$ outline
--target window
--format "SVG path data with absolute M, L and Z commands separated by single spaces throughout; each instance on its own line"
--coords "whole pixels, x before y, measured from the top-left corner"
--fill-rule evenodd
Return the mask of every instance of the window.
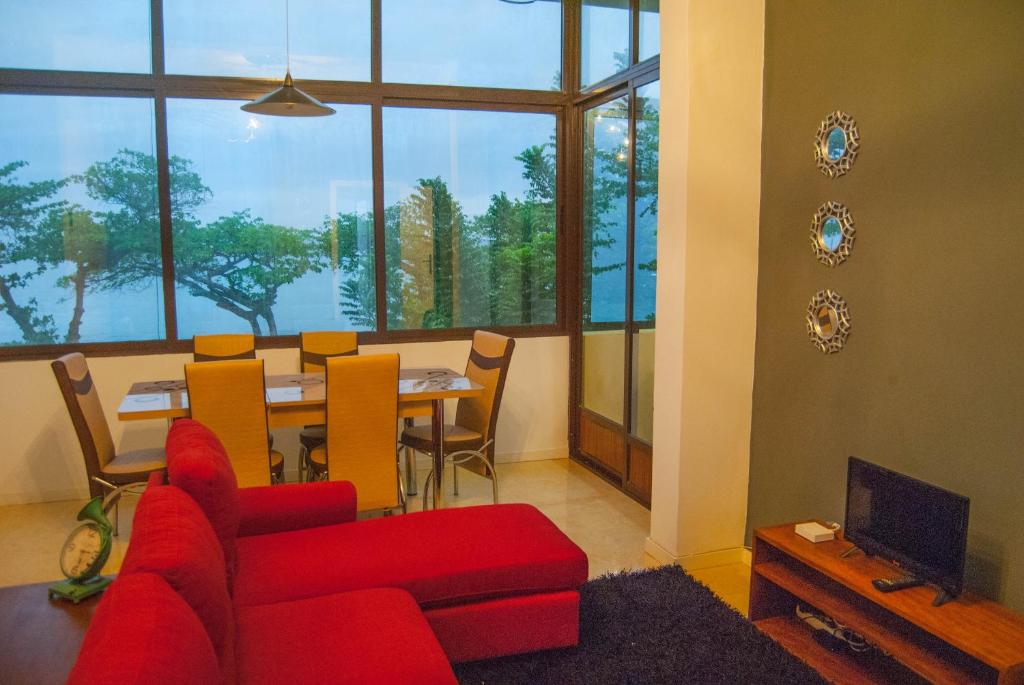
M 555 116 L 548 114 L 435 109 L 385 108 L 383 115 L 387 308 L 388 328 L 403 329 L 551 323 L 555 322 Z
M 587 87 L 628 68 L 630 64 L 629 52 L 630 40 L 630 0 L 583 0 L 581 11 L 581 46 L 580 75 L 581 87 Z
M 150 21 L 150 3 L 137 0 L 4 0 L 0 5 L 0 68 L 150 73 L 152 60 Z
M 167 73 L 179 74 L 265 78 L 281 78 L 284 74 L 286 66 L 285 4 L 278 0 L 163 0 Z M 320 0 L 291 0 L 289 17 L 292 71 L 297 79 L 308 79 L 366 81 L 370 76 L 370 1 L 324 2 Z
M 312 329 L 374 329 L 375 313 L 370 108 L 364 105 L 335 105 L 337 115 L 321 118 L 260 117 L 240 110 L 238 101 L 169 100 L 168 119 L 177 316 L 180 337 L 219 332 L 252 332 L 258 335 L 284 335 Z
M 151 99 L 20 95 L 0 94 L 0 345 L 149 340 L 164 336 L 159 229 L 154 151 L 153 103 Z
M 473 0 L 383 0 L 383 78 L 387 82 L 546 90 L 560 90 L 562 9 L 560 1 L 522 3 Z
M 639 0 L 639 62 L 660 54 L 660 0 Z

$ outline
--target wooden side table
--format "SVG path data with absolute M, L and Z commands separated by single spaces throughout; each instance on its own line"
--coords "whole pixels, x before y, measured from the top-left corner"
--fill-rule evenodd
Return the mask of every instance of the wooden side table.
M 87 628 L 102 594 L 85 599 L 78 606 L 66 600 L 52 600 L 48 598 L 49 583 L 34 584 L 0 588 L 0 631 L 4 644 L 0 654 L 0 680 L 9 685 L 22 684 L 65 683 L 76 659 Z

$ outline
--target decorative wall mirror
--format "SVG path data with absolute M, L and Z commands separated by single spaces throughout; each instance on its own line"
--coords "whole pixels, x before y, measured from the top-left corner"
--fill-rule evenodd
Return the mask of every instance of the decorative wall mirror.
M 851 328 L 849 310 L 845 299 L 834 291 L 828 289 L 817 292 L 810 302 L 807 311 L 806 321 L 808 334 L 813 344 L 821 351 L 827 354 L 840 351 L 844 346 Z
M 852 216 L 847 208 L 841 203 L 830 201 L 821 205 L 812 219 L 811 230 L 811 240 L 814 253 L 818 260 L 827 266 L 834 267 L 843 262 L 849 257 L 854 240 L 855 228 Z
M 815 157 L 818 168 L 826 175 L 833 178 L 843 175 L 850 169 L 858 153 L 859 145 L 859 133 L 854 119 L 849 115 L 840 111 L 834 111 L 823 120 L 818 129 L 815 144 Z

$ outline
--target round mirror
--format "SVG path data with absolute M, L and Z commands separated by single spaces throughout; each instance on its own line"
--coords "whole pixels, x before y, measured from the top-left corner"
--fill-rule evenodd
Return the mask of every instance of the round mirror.
M 832 179 L 848 172 L 857 156 L 859 147 L 859 132 L 855 122 L 851 116 L 841 111 L 835 111 L 828 115 L 819 125 L 815 140 L 815 160 L 820 171 Z
M 827 340 L 831 338 L 835 333 L 838 320 L 838 314 L 834 308 L 826 305 L 819 306 L 815 312 L 814 323 L 815 329 L 817 333 L 822 339 Z
M 837 292 L 830 290 L 822 290 L 815 294 L 807 308 L 806 321 L 807 331 L 812 343 L 822 352 L 827 354 L 838 352 L 843 348 L 851 328 L 849 310 L 845 301 Z
M 846 153 L 846 138 L 845 133 L 840 127 L 834 127 L 829 131 L 826 141 L 826 154 L 829 160 L 835 161 L 841 158 Z
M 824 248 L 833 253 L 839 246 L 842 240 L 842 228 L 839 221 L 836 217 L 828 217 L 823 224 L 821 232 L 820 242 Z

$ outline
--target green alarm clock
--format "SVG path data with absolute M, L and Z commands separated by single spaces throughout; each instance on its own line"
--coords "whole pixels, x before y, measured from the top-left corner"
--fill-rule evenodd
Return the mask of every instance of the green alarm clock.
M 70 600 L 77 604 L 84 599 L 102 591 L 111 583 L 113 579 L 99 575 L 110 554 L 112 543 L 112 525 L 105 514 L 112 502 L 116 502 L 121 493 L 119 489 L 106 498 L 95 497 L 78 513 L 77 520 L 87 522 L 76 527 L 67 537 L 60 554 L 60 569 L 68 579 L 49 586 L 50 599 L 58 597 Z

